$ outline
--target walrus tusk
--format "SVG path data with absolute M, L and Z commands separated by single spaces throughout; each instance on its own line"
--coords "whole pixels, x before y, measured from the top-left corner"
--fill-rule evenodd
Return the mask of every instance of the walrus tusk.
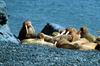
M 64 35 L 68 35 L 69 33 L 69 31 L 66 31 L 68 32 Z
M 56 46 L 57 42 L 57 41 L 55 41 L 54 43 Z
M 66 31 L 65 30 L 59 35 L 57 36 L 59 36 L 63 35 Z M 64 35 L 68 35 L 69 34 L 69 30 L 68 32 Z M 55 41 L 54 43 L 56 46 L 57 42 L 57 41 Z
M 60 35 L 56 35 L 59 36 L 64 35 L 64 34 L 66 31 L 65 29 Z M 65 34 L 66 35 L 70 34 L 69 33 L 69 31 Z
M 28 29 L 26 24 L 25 26 L 26 30 L 26 34 L 28 34 Z
M 65 29 L 60 35 L 63 35 L 66 31 Z

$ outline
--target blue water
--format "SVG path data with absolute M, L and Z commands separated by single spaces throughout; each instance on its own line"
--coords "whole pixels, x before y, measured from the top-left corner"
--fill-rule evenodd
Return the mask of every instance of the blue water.
M 16 35 L 18 35 L 20 29 L 24 20 L 29 19 L 31 20 L 33 25 L 38 33 L 39 32 L 40 32 L 44 26 L 47 22 L 56 23 L 64 27 L 71 27 L 69 26 L 79 28 L 82 26 L 87 26 L 92 34 L 99 36 L 100 34 L 95 31 L 100 31 L 100 25 L 99 27 L 100 21 L 100 0 L 5 0 L 7 4 L 7 8 L 9 16 L 9 24 L 12 32 Z

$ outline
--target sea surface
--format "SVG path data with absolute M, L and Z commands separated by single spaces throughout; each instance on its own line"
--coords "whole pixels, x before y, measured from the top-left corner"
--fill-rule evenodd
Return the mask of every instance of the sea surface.
M 88 27 L 90 32 L 95 35 L 98 36 L 100 35 L 100 0 L 5 0 L 7 5 L 7 9 L 9 17 L 9 25 L 11 29 L 12 32 L 17 36 L 19 32 L 20 28 L 21 30 L 22 25 L 25 20 L 29 19 L 31 20 L 33 25 L 35 28 L 37 33 L 41 31 L 48 21 L 50 23 L 55 23 L 60 25 L 66 28 L 69 27 L 74 27 L 79 29 L 82 26 L 86 26 Z

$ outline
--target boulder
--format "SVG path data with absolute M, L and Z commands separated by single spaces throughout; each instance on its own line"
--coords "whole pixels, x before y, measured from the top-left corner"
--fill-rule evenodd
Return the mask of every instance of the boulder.
M 2 0 L 0 0 L 0 41 L 5 41 L 6 42 L 10 41 L 16 43 L 18 43 L 18 41 L 11 32 L 8 25 L 8 17 L 6 9 L 6 5 L 4 1 Z
M 51 35 L 50 36 L 54 33 L 52 32 L 59 32 L 59 31 L 64 29 L 65 28 L 57 24 L 53 23 L 47 23 L 41 32 L 47 35 Z

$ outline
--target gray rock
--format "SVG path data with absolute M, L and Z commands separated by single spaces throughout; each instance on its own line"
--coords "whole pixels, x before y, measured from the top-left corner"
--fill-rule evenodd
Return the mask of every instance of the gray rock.
M 11 32 L 8 25 L 8 17 L 6 9 L 6 5 L 4 1 L 2 0 L 0 2 L 0 41 L 6 41 L 6 42 L 10 41 L 15 43 L 19 43 L 18 42 L 17 40 Z

